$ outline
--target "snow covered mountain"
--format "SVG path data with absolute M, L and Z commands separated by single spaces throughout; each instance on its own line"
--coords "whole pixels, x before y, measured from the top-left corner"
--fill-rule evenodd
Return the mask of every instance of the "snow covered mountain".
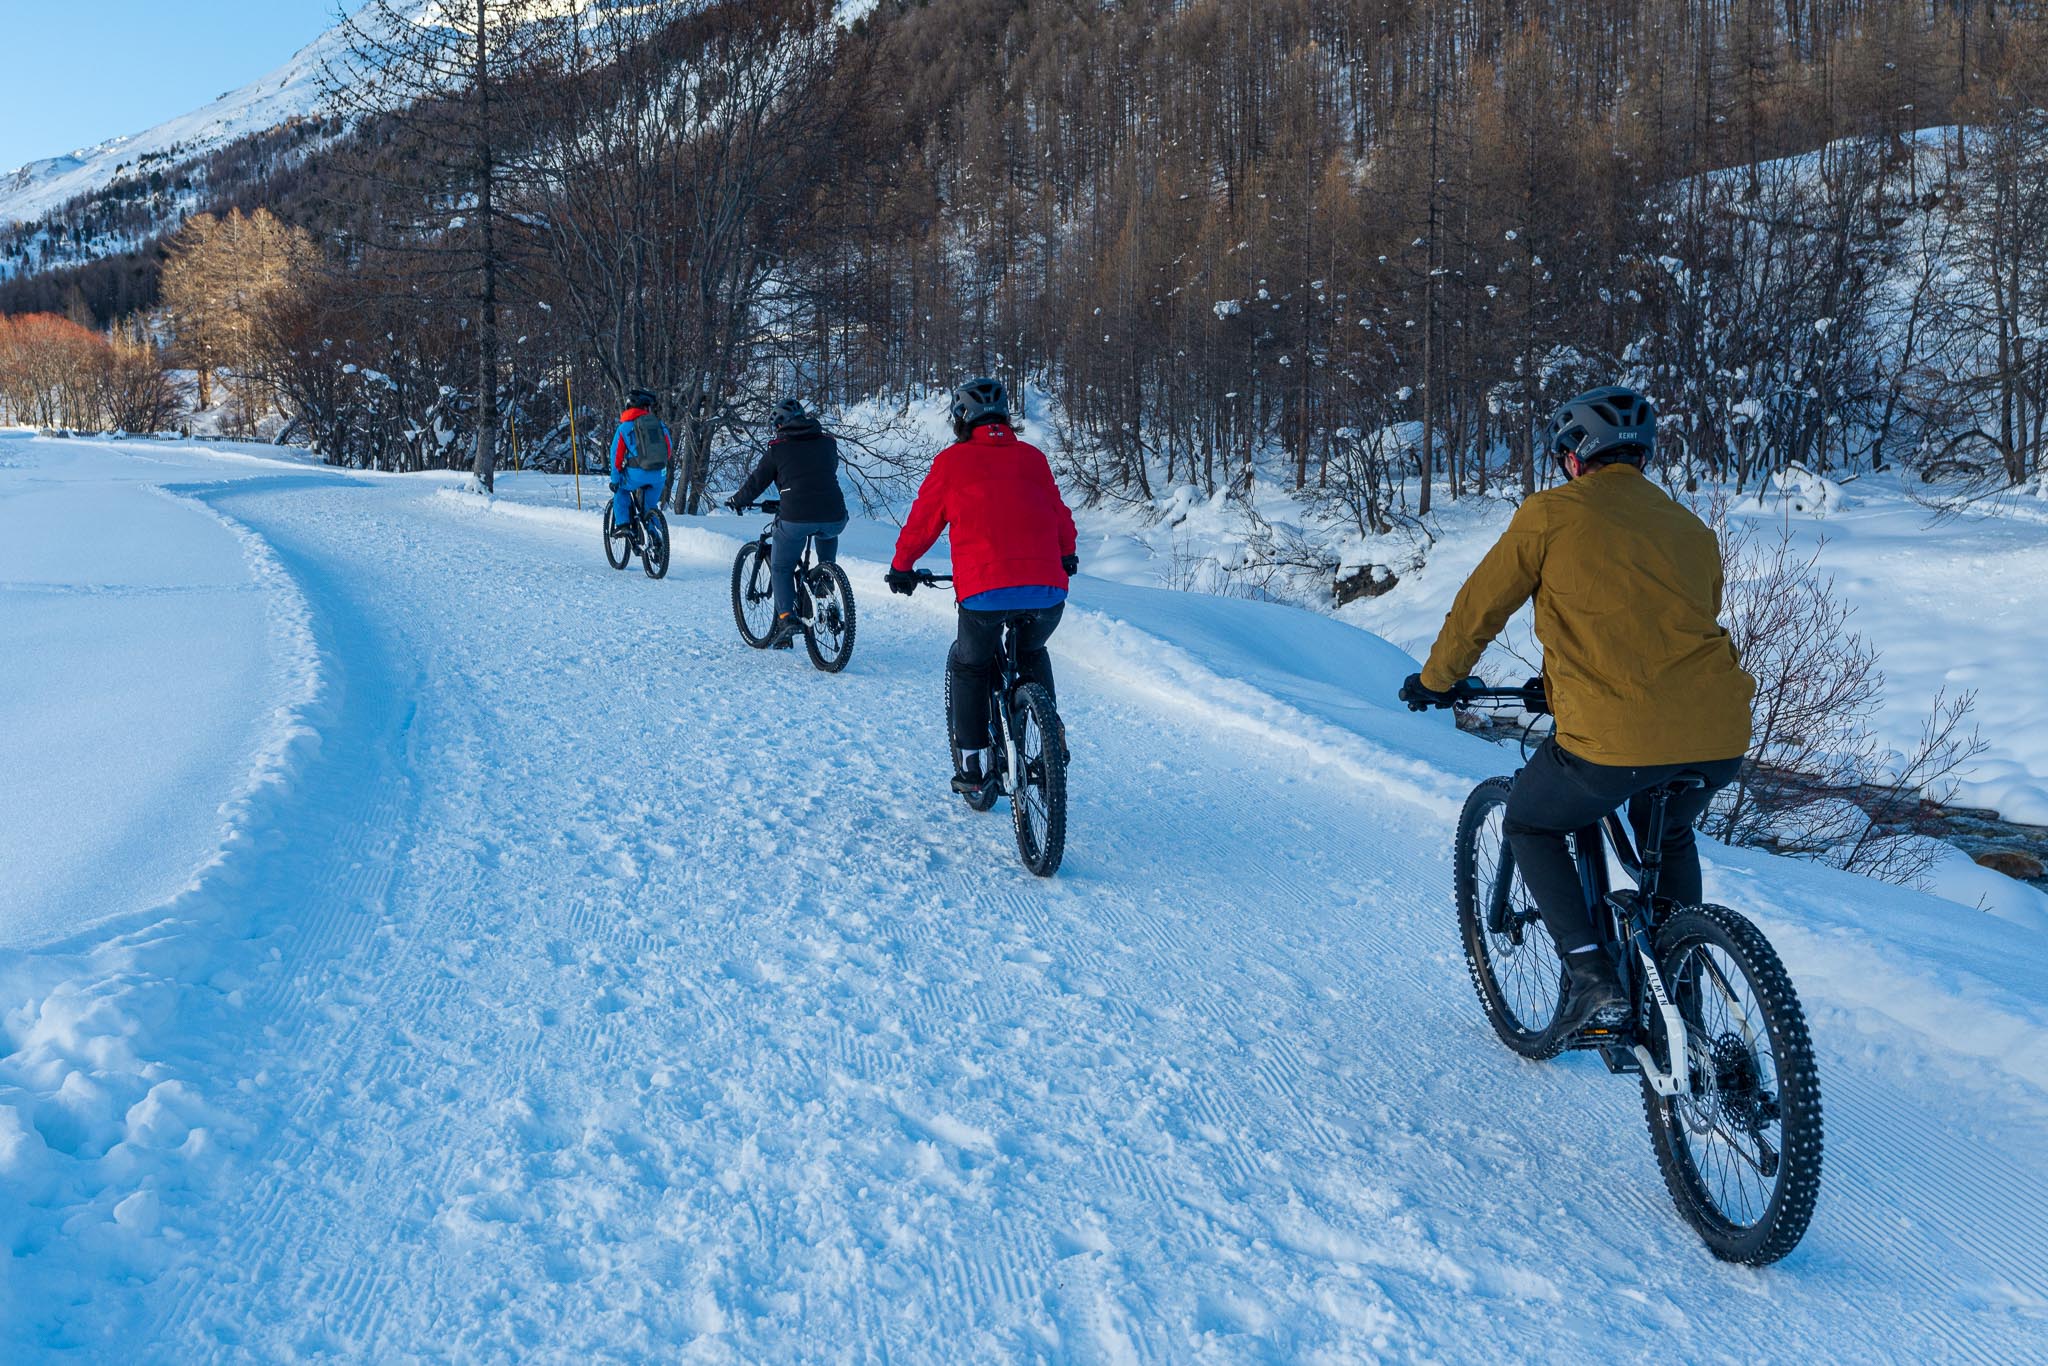
M 146 178 L 156 172 L 168 172 L 246 136 L 316 114 L 321 102 L 320 76 L 327 63 L 345 51 L 345 32 L 339 25 L 309 43 L 278 69 L 255 81 L 224 94 L 203 107 L 138 133 L 35 161 L 0 177 L 0 226 L 32 222 L 78 197 L 94 194 L 123 179 Z

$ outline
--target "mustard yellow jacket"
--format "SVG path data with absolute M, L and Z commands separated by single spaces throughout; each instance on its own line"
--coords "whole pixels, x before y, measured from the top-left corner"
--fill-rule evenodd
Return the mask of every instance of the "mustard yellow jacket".
M 1728 632 L 1719 624 L 1724 572 L 1715 535 L 1630 464 L 1612 464 L 1529 498 L 1459 592 L 1422 672 L 1423 685 L 1443 692 L 1466 675 L 1521 604 L 1534 596 L 1536 633 L 1545 650 L 1544 673 L 1560 746 L 1580 759 L 1627 767 L 1702 762 L 1739 756 L 1748 751 L 1754 680 L 1741 667 Z

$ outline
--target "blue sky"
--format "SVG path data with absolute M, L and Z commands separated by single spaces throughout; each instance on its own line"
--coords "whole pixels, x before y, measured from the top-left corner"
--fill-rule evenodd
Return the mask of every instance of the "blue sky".
M 0 76 L 0 174 L 30 161 L 139 131 L 195 108 L 282 65 L 290 55 L 334 22 L 337 0 L 0 0 L 9 57 Z

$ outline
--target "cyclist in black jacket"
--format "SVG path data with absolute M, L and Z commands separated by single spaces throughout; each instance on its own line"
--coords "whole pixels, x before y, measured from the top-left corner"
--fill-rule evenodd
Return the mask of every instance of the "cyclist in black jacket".
M 772 483 L 778 487 L 780 501 L 770 563 L 776 621 L 769 643 L 772 648 L 789 648 L 803 627 L 795 614 L 795 569 L 807 538 L 814 538 L 820 563 L 835 562 L 838 538 L 848 522 L 848 510 L 838 479 L 839 456 L 836 441 L 796 399 L 784 399 L 773 412 L 775 437 L 757 466 L 726 506 L 736 512 L 757 499 Z

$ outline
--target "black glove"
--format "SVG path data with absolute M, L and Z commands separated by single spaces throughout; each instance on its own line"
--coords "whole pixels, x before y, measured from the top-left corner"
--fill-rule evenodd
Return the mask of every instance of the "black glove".
M 1071 576 L 1077 573 L 1080 561 L 1078 555 L 1070 553 L 1062 556 L 1061 562 L 1063 570 L 1067 575 Z
M 610 490 L 613 494 L 617 494 L 620 490 L 621 484 L 618 477 L 614 476 L 608 479 L 608 485 Z
M 1524 704 L 1525 710 L 1535 715 L 1550 715 L 1552 710 L 1547 697 L 1547 691 L 1544 677 L 1540 674 L 1529 679 L 1524 685 L 1525 699 Z
M 742 501 L 735 497 L 725 501 L 724 506 L 731 512 L 735 514 L 741 513 L 745 505 Z
M 1419 672 L 1408 676 L 1402 684 L 1398 696 L 1413 711 L 1419 712 L 1434 707 L 1450 707 L 1469 699 L 1469 689 L 1478 686 L 1478 680 L 1470 678 L 1462 680 L 1447 692 L 1439 692 L 1424 686 Z
M 915 570 L 900 570 L 892 567 L 886 572 L 885 579 L 888 587 L 893 593 L 909 596 L 914 592 L 920 582 Z

